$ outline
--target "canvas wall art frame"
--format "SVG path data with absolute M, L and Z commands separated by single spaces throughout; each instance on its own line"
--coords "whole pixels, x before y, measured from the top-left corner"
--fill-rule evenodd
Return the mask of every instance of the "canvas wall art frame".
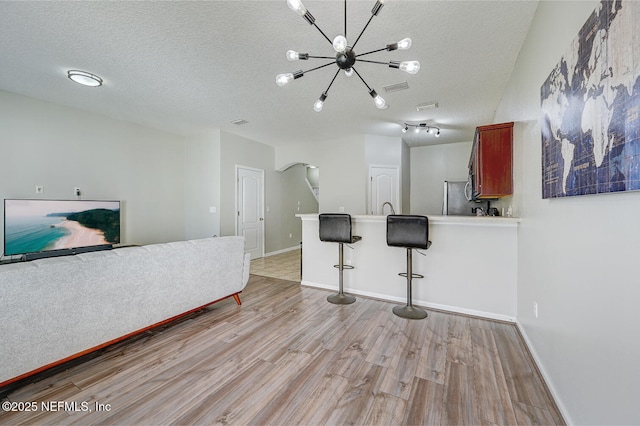
M 640 190 L 640 1 L 611 1 L 603 0 L 593 12 L 541 87 L 542 198 L 552 198 Z

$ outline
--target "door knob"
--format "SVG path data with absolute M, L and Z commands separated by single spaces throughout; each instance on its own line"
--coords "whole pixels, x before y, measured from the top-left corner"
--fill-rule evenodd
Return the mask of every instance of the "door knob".
M 265 220 L 261 217 L 261 218 L 258 219 L 261 221 Z

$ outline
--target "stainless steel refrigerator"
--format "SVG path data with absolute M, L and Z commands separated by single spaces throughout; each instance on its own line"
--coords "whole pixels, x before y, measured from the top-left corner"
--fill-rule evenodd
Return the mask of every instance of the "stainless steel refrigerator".
M 469 181 L 444 181 L 443 208 L 443 215 L 464 215 L 471 216 L 475 215 L 474 209 L 479 206 L 475 201 L 470 201 L 471 195 L 471 186 Z

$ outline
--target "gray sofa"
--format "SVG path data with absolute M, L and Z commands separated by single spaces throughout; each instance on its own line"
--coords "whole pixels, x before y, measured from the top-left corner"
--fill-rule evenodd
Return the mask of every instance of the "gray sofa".
M 234 296 L 239 304 L 238 295 L 245 287 L 249 277 L 250 256 L 244 253 L 244 237 L 220 237 L 214 238 L 132 247 L 17 263 L 0 266 L 0 387 L 59 362 L 82 354 L 180 315 L 228 297 Z

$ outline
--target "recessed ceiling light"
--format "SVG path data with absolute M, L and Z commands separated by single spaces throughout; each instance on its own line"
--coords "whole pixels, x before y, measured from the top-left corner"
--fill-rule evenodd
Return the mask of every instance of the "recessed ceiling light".
M 238 125 L 243 125 L 248 123 L 249 122 L 243 119 L 237 119 L 230 122 L 233 124 Z
M 84 71 L 76 70 L 68 70 L 68 78 L 77 83 L 81 84 L 85 86 L 94 87 L 102 86 L 103 80 L 98 76 Z

